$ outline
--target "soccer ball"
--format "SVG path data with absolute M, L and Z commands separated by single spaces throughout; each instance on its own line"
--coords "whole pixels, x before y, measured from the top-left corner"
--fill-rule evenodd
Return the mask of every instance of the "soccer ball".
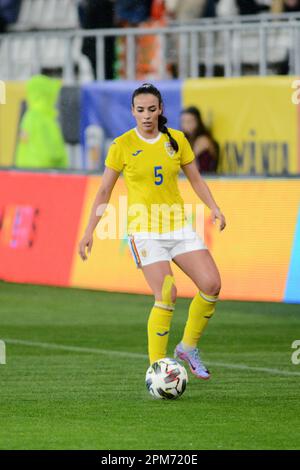
M 145 380 L 147 389 L 152 396 L 157 399 L 175 399 L 181 396 L 185 391 L 188 380 L 188 376 L 185 368 L 174 359 L 170 358 L 163 358 L 153 363 L 147 370 Z

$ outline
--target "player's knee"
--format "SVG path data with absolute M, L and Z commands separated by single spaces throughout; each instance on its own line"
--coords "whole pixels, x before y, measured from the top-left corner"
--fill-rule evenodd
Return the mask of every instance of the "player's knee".
M 211 279 L 210 281 L 207 285 L 205 291 L 206 294 L 213 296 L 215 296 L 219 295 L 221 288 L 221 280 L 218 278 L 213 278 L 215 279 Z

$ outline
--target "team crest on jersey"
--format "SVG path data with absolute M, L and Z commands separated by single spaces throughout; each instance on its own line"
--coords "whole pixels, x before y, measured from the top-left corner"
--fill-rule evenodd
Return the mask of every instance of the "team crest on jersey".
M 141 254 L 143 257 L 147 257 L 147 252 L 144 248 L 141 252 Z
M 175 153 L 175 151 L 170 142 L 166 142 L 165 145 L 166 152 L 167 152 L 170 157 L 173 157 Z

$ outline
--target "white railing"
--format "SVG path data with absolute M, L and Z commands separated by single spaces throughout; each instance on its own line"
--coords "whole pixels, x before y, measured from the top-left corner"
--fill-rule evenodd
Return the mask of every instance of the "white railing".
M 63 78 L 68 83 L 75 83 L 74 65 L 82 61 L 81 44 L 83 37 L 96 37 L 97 55 L 97 80 L 105 79 L 104 39 L 111 36 L 126 38 L 126 55 L 125 78 L 132 80 L 136 78 L 136 43 L 138 37 L 158 35 L 160 47 L 160 60 L 156 78 L 168 78 L 168 69 L 171 63 L 176 70 L 179 78 L 198 77 L 201 66 L 204 76 L 214 76 L 215 67 L 220 65 L 226 77 L 239 76 L 245 73 L 245 65 L 252 67 L 252 72 L 261 75 L 276 73 L 273 69 L 277 63 L 287 62 L 289 74 L 300 75 L 300 14 L 265 15 L 246 17 L 237 17 L 208 20 L 199 20 L 186 24 L 175 24 L 162 28 L 141 28 L 88 30 L 45 30 L 37 32 L 18 31 L 0 36 L 0 79 L 25 79 L 40 71 L 42 67 L 62 67 Z

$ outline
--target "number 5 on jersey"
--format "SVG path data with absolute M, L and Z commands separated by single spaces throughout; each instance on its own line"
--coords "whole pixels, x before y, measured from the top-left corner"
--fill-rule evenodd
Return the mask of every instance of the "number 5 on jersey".
M 155 185 L 159 185 L 162 184 L 163 180 L 163 174 L 158 170 L 162 170 L 162 166 L 155 166 L 154 169 L 155 181 Z

